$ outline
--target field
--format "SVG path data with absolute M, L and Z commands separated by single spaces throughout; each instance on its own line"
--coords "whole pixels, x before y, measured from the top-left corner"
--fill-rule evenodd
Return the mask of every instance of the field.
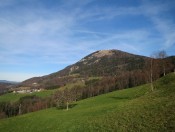
M 40 92 L 28 93 L 21 93 L 23 94 L 19 93 L 8 93 L 0 96 L 0 102 L 13 102 L 17 101 L 22 97 L 31 95 L 35 95 L 39 97 L 47 97 L 54 93 L 56 90 L 58 90 L 58 89 L 54 89 L 52 90 L 44 90 Z
M 175 92 L 175 74 L 170 74 L 158 80 L 154 84 L 155 90 L 151 92 L 150 84 L 140 86 L 133 88 L 117 91 L 106 94 L 83 100 L 76 102 L 74 106 L 69 111 L 63 110 L 59 110 L 55 108 L 52 108 L 15 117 L 0 120 L 0 132 L 11 132 L 9 131 L 17 132 L 28 132 L 37 131 L 41 132 L 46 131 L 52 132 L 69 131 L 89 131 L 135 131 L 162 131 L 162 132 L 175 130 Z

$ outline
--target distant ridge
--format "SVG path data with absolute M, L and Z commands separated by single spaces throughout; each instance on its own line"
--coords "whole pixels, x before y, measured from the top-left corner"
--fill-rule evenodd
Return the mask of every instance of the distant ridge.
M 0 79 L 0 83 L 13 84 L 17 84 L 21 82 L 19 82 L 13 81 L 1 80 Z

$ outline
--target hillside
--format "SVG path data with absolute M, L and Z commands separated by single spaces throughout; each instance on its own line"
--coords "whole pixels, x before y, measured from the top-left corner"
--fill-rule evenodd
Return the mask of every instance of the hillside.
M 113 75 L 117 75 L 121 73 L 121 71 L 125 71 L 130 70 L 139 69 L 143 68 L 145 60 L 148 59 L 147 57 L 136 55 L 128 53 L 118 50 L 99 50 L 101 51 L 97 51 L 85 57 L 76 63 L 72 65 L 67 67 L 67 72 L 64 68 L 62 71 L 58 72 L 60 75 L 65 76 L 69 74 L 72 74 L 79 73 L 80 75 L 91 76 L 96 76 Z M 69 70 L 69 73 L 68 72 Z
M 21 132 L 28 131 L 28 132 L 33 131 L 54 131 L 52 132 L 59 131 L 165 131 L 175 131 L 175 101 L 175 74 L 172 73 L 158 80 L 154 84 L 155 88 L 153 92 L 152 92 L 149 84 L 144 85 L 129 89 L 121 90 L 79 101 L 75 103 L 74 107 L 67 111 L 63 110 L 59 110 L 55 108 L 51 108 L 49 109 L 31 113 L 20 116 L 0 120 L 0 131 L 4 132 L 15 131 Z
M 0 95 L 3 94 L 7 93 L 10 89 L 14 87 L 18 84 L 20 83 L 18 82 L 10 81 L 4 80 L 0 80 Z
M 58 88 L 67 84 L 68 83 L 73 83 L 81 80 L 85 80 L 89 77 L 107 77 L 105 76 L 117 77 L 117 79 L 122 81 L 123 79 L 124 78 L 131 82 L 131 86 L 128 87 L 139 85 L 142 84 L 149 82 L 148 71 L 149 73 L 150 67 L 150 62 L 151 58 L 147 57 L 128 53 L 118 50 L 101 50 L 93 53 L 83 58 L 79 61 L 76 63 L 69 66 L 68 66 L 62 70 L 42 77 L 35 77 L 27 80 L 21 83 L 19 86 L 28 86 L 32 88 L 34 87 L 38 87 L 47 89 Z M 169 63 L 166 70 L 167 73 L 173 70 L 173 69 L 175 65 L 175 58 L 171 57 L 170 57 L 166 59 Z M 161 65 L 156 67 L 156 69 L 159 69 L 158 75 L 159 77 L 162 73 L 162 63 Z M 155 59 L 155 61 L 161 60 L 159 59 Z M 135 81 L 135 78 L 140 79 Z M 129 86 L 125 86 L 123 88 L 127 87 Z

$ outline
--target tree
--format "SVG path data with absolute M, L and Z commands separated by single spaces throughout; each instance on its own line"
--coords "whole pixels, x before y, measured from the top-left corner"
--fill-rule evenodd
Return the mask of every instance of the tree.
M 74 101 L 76 100 L 76 96 L 74 95 L 75 91 L 74 89 L 68 89 L 67 86 L 64 90 L 60 90 L 56 92 L 55 97 L 57 105 L 57 107 L 62 108 L 64 108 L 66 105 L 66 110 L 69 110 L 69 104 Z
M 153 58 L 151 58 L 150 71 L 150 78 L 151 88 L 152 92 L 154 90 L 153 81 Z
M 18 113 L 20 116 L 21 112 L 21 104 L 19 104 L 19 111 Z
M 149 74 L 150 78 L 151 89 L 152 91 L 154 90 L 153 81 L 159 78 L 162 73 L 164 74 L 163 75 L 167 74 L 166 73 L 166 68 L 165 70 L 166 64 L 166 62 L 165 57 L 167 56 L 165 51 L 161 51 L 159 52 L 155 52 L 151 55 L 150 62 L 150 66 L 147 67 L 148 71 L 150 71 L 150 76 Z M 163 68 L 163 72 L 162 71 L 162 66 Z
M 174 75 L 175 73 L 175 58 L 173 62 L 174 64 Z
M 165 77 L 166 73 L 166 60 L 165 59 L 167 56 L 166 52 L 163 50 L 159 52 L 158 53 L 158 58 L 160 58 L 162 63 L 161 64 L 163 67 L 163 74 Z
M 151 56 L 150 61 L 150 80 L 151 88 L 152 92 L 154 89 L 153 80 L 157 79 L 157 78 L 159 75 L 159 69 L 157 65 L 158 65 L 158 61 L 155 59 L 157 55 L 157 53 L 153 53 Z

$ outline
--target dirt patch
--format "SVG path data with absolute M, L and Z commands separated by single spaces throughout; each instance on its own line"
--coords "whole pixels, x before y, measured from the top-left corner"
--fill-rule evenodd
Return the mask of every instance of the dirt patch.
M 110 50 L 102 50 L 94 54 L 93 55 L 93 56 L 99 58 L 105 56 L 112 56 L 114 53 Z

